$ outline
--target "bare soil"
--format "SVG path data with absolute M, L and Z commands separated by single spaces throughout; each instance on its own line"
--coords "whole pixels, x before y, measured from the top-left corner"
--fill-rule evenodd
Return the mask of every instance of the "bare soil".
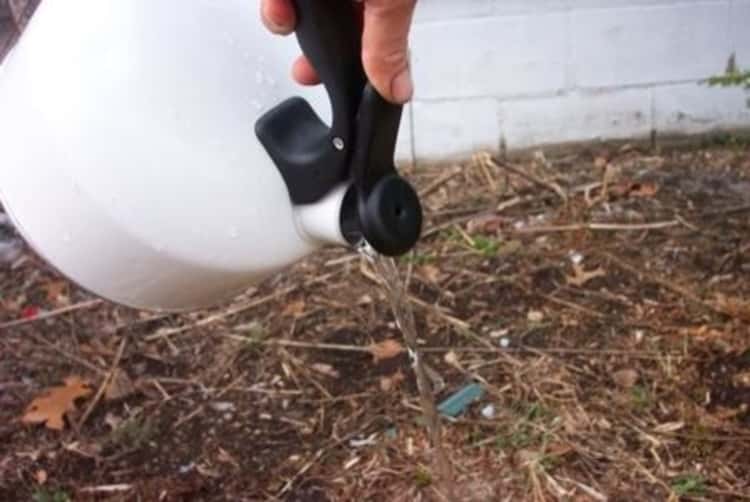
M 481 382 L 486 394 L 457 418 L 444 420 L 445 441 L 456 475 L 456 492 L 462 500 L 736 500 L 750 498 L 750 149 L 742 142 L 658 151 L 629 146 L 600 146 L 553 156 L 541 152 L 508 162 L 480 154 L 460 164 L 408 169 L 408 174 L 422 192 L 427 217 L 424 236 L 415 253 L 399 260 L 407 276 L 427 363 L 445 380 L 438 402 L 473 382 Z M 0 271 L 0 500 L 282 500 L 286 501 L 441 500 L 421 419 L 414 379 L 406 353 L 376 362 L 366 347 L 389 338 L 401 340 L 370 266 L 349 250 L 327 249 L 262 284 L 222 308 L 180 316 L 137 311 L 94 299 L 54 273 L 29 251 Z M 32 399 L 72 374 L 87 378 L 93 391 L 68 418 L 63 432 L 23 424 L 19 419 Z M 94 396 L 114 379 L 120 396 Z

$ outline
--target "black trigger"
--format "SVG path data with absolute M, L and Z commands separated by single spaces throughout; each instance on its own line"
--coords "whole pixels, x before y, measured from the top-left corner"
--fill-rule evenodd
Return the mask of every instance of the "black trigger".
M 287 186 L 292 202 L 296 204 L 307 204 L 316 202 L 347 178 L 346 151 L 335 149 L 329 127 L 320 119 L 307 101 L 300 97 L 293 97 L 284 101 L 261 116 L 255 124 L 255 133 L 280 172 Z

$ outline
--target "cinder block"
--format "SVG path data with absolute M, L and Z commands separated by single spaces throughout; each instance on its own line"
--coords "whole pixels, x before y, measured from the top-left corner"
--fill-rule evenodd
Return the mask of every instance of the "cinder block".
M 565 11 L 568 7 L 568 0 L 491 0 L 491 11 L 492 15 L 512 15 L 532 13 L 546 13 L 558 11 Z
M 604 9 L 626 7 L 650 7 L 662 5 L 687 4 L 721 2 L 725 0 L 567 0 L 567 4 L 571 10 L 588 9 Z
M 531 99 L 513 100 L 500 103 L 500 118 L 501 130 L 508 149 L 518 149 L 543 144 L 550 144 L 601 139 L 612 139 L 648 136 L 651 130 L 650 93 L 648 89 L 630 89 L 608 92 L 580 93 L 543 99 Z
M 411 116 L 410 118 L 412 104 L 409 104 L 404 107 L 396 147 L 395 158 L 397 162 L 404 164 L 410 164 L 414 162 L 413 155 L 411 121 Z
M 412 59 L 415 78 L 417 99 L 453 99 L 461 97 L 480 97 L 555 93 L 565 86 L 565 15 L 561 13 L 479 19 L 451 20 L 414 26 L 412 40 Z
M 308 100 L 313 108 L 322 120 L 328 124 L 331 122 L 331 107 L 328 96 L 323 85 L 309 87 L 305 86 L 299 86 L 296 93 Z M 410 109 L 411 104 L 407 104 L 404 108 L 396 146 L 395 158 L 400 162 L 407 163 L 413 163 L 411 131 Z
M 721 88 L 695 84 L 684 84 L 680 85 L 660 87 L 653 89 L 654 116 L 656 129 L 661 133 L 700 133 L 723 127 L 750 127 L 750 109 L 747 105 L 747 101 L 750 97 L 750 93 L 738 88 Z
M 702 79 L 723 70 L 731 51 L 728 30 L 729 3 L 725 1 L 713 1 L 659 6 L 571 11 L 571 35 L 572 75 L 577 85 L 583 87 L 614 87 L 627 85 Z
M 738 65 L 744 70 L 750 68 L 750 0 L 733 0 L 731 8 L 731 14 L 730 29 L 732 48 L 736 53 Z
M 468 100 L 435 102 L 418 102 L 413 103 L 414 117 L 414 128 L 412 132 L 414 137 L 416 161 L 439 159 L 467 154 L 483 149 L 494 151 L 499 149 L 500 134 L 497 102 L 493 99 L 472 99 Z

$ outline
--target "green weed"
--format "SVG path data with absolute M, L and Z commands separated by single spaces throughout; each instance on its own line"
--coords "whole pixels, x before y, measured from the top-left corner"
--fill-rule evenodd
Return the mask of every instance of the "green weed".
M 704 495 L 706 491 L 705 480 L 701 475 L 695 474 L 684 474 L 674 479 L 671 484 L 671 488 L 677 496 L 699 496 Z

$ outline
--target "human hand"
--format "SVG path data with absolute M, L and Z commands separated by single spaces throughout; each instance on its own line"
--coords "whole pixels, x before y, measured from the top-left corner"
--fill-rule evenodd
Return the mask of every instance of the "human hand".
M 363 9 L 362 56 L 363 66 L 369 80 L 379 93 L 386 99 L 394 103 L 403 104 L 411 99 L 413 92 L 413 85 L 408 60 L 408 37 L 416 0 L 362 0 Z M 265 25 L 271 32 L 282 35 L 287 35 L 293 32 L 296 24 L 296 14 L 291 0 L 261 0 L 261 16 Z M 318 76 L 310 63 L 304 56 L 300 56 L 292 65 L 292 76 L 298 82 L 305 85 L 314 85 L 319 83 Z

